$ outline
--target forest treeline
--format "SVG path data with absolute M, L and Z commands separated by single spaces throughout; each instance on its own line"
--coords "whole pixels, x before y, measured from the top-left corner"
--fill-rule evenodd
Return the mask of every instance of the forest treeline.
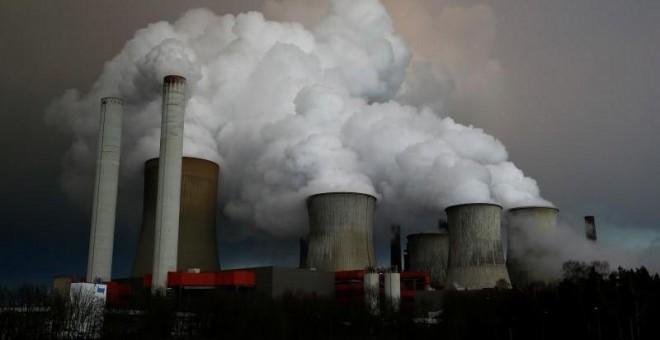
M 563 266 L 563 280 L 549 284 L 536 283 L 523 288 L 470 291 L 447 290 L 443 296 L 443 308 L 436 318 L 423 321 L 411 305 L 405 305 L 398 313 L 384 305 L 379 315 L 371 315 L 362 303 L 342 303 L 333 299 L 292 296 L 274 299 L 251 292 L 208 291 L 184 298 L 177 297 L 151 296 L 147 291 L 124 308 L 108 308 L 82 296 L 71 299 L 51 295 L 45 287 L 25 286 L 13 290 L 0 288 L 0 339 L 55 339 L 59 338 L 82 339 L 92 338 L 115 339 L 334 339 L 411 339 L 415 338 L 460 339 L 614 339 L 624 340 L 660 339 L 660 277 L 649 273 L 645 268 L 611 270 L 605 262 L 566 262 Z

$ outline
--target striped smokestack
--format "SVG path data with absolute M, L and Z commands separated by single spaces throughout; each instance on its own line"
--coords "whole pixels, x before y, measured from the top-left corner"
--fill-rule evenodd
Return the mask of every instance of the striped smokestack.
M 167 276 L 168 272 L 177 270 L 181 182 L 185 101 L 185 90 L 186 78 L 179 76 L 172 75 L 164 77 L 163 90 L 161 134 L 156 212 L 152 292 L 167 288 Z
M 111 277 L 116 208 L 122 127 L 122 99 L 107 97 L 101 99 L 101 106 L 95 181 L 91 226 L 87 275 L 87 282 L 102 281 L 109 281 Z

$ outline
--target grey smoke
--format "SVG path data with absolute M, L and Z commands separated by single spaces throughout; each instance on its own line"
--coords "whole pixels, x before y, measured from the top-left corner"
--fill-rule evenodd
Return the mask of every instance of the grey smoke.
M 605 261 L 609 263 L 611 269 L 615 270 L 619 267 L 628 268 L 636 268 L 644 266 L 652 273 L 660 273 L 660 264 L 658 260 L 660 253 L 660 240 L 654 240 L 649 247 L 636 250 L 627 249 L 621 246 L 613 245 L 590 241 L 585 237 L 583 226 L 572 226 L 562 222 L 558 223 L 554 229 L 541 232 L 532 226 L 530 222 L 520 218 L 514 222 L 512 220 L 508 223 L 517 223 L 525 227 L 519 229 L 520 233 L 516 234 L 509 238 L 509 247 L 518 254 L 524 254 L 522 260 L 537 273 L 539 277 L 548 280 L 552 280 L 561 278 L 562 263 L 570 260 L 590 263 L 594 261 Z

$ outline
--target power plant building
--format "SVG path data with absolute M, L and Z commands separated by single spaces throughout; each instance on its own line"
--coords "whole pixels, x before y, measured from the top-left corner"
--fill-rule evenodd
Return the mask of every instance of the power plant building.
M 449 237 L 446 231 L 438 233 L 425 233 L 411 234 L 407 236 L 408 271 L 420 271 L 428 273 L 431 277 L 431 282 L 432 286 L 438 288 L 445 285 L 449 252 Z
M 361 193 L 337 192 L 335 193 L 323 193 L 310 196 L 307 201 L 309 220 L 309 230 L 306 267 L 326 271 L 363 270 L 376 264 L 373 245 L 373 218 L 376 201 L 375 197 Z
M 446 285 L 466 289 L 477 289 L 490 288 L 501 285 L 510 285 L 510 279 L 506 268 L 501 239 L 501 206 L 488 203 L 475 203 L 451 206 L 446 209 L 449 232 L 449 251 L 447 277 Z
M 196 158 L 184 157 L 182 163 L 181 189 L 178 242 L 177 265 L 176 271 L 185 271 L 192 268 L 196 268 L 203 272 L 219 270 L 216 221 L 219 174 L 219 167 L 216 163 L 206 160 Z M 132 273 L 132 277 L 141 277 L 147 274 L 151 274 L 153 263 L 156 209 L 159 167 L 159 159 L 155 158 L 145 162 L 143 217 L 139 244 Z
M 116 211 L 122 128 L 122 100 L 118 98 L 107 97 L 101 99 L 101 106 L 94 191 L 87 272 L 87 282 L 104 281 L 109 281 L 111 277 Z
M 508 234 L 507 253 L 507 265 L 512 284 L 521 287 L 533 282 L 547 280 L 535 267 L 531 260 L 544 255 L 541 250 L 530 246 L 530 240 L 537 240 L 556 229 L 557 223 L 558 211 L 555 207 L 532 206 L 509 209 L 506 217 Z

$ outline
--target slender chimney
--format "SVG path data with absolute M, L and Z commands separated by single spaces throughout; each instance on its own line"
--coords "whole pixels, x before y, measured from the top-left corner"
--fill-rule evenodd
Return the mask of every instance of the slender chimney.
M 409 252 L 408 247 L 407 245 L 405 251 L 404 249 L 403 260 L 403 269 L 400 271 L 409 271 L 410 269 Z
M 390 265 L 393 267 L 396 267 L 397 271 L 403 270 L 401 259 L 401 229 L 400 225 L 391 225 L 391 238 L 390 243 L 391 257 L 391 261 Z
M 101 99 L 101 106 L 94 193 L 87 272 L 87 282 L 104 281 L 109 281 L 111 276 L 116 209 L 122 126 L 122 100 L 117 98 L 106 97 Z
M 152 293 L 167 288 L 167 273 L 177 271 L 181 181 L 183 146 L 184 113 L 185 109 L 185 89 L 186 79 L 180 76 L 171 75 L 164 77 L 163 90 L 161 134 L 156 211 L 152 289 Z
M 308 247 L 308 243 L 307 238 L 300 238 L 299 241 L 300 252 L 299 256 L 299 268 L 307 268 L 306 259 L 307 259 Z
M 596 242 L 597 240 L 596 226 L 595 221 L 595 217 L 593 216 L 586 216 L 584 217 L 585 221 L 585 231 L 586 237 L 588 240 Z

